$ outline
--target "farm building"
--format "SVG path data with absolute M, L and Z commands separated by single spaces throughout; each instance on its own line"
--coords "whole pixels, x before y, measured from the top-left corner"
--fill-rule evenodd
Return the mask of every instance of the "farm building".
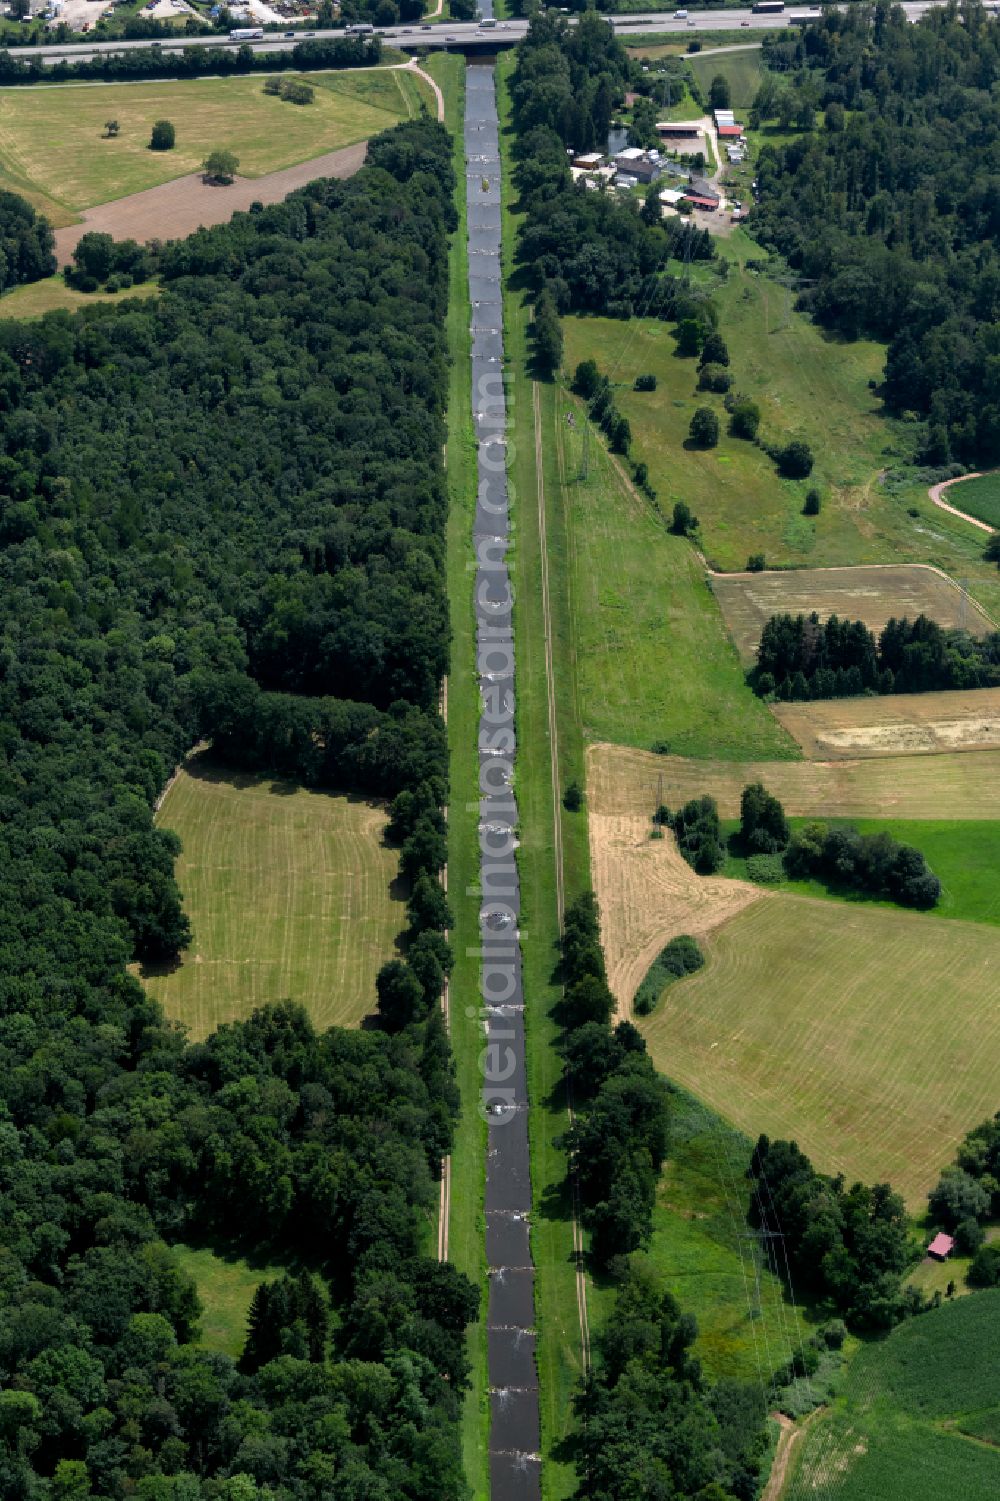
M 665 189 L 658 194 L 660 204 L 669 207 L 675 207 L 683 200 L 685 195 L 683 190 L 679 189 Z
M 595 151 L 576 155 L 572 157 L 571 166 L 586 171 L 593 171 L 601 166 L 604 159 L 601 153 Z
M 940 1231 L 933 1239 L 928 1247 L 927 1254 L 935 1260 L 944 1261 L 949 1257 L 954 1247 L 954 1238 Z
M 657 122 L 656 128 L 658 133 L 665 139 L 672 140 L 696 137 L 700 134 L 698 124 L 692 123 Z
M 728 109 L 718 109 L 713 112 L 716 128 L 721 131 L 725 127 L 733 126 L 736 123 L 733 111 Z
M 662 173 L 662 165 L 658 151 L 644 151 L 640 148 L 632 147 L 618 152 L 615 157 L 615 164 L 619 172 L 635 178 L 638 182 L 649 183 L 656 181 Z
M 742 139 L 743 133 L 743 126 L 735 124 L 717 125 L 717 132 L 721 140 L 737 140 Z
M 693 207 L 705 211 L 713 212 L 718 210 L 719 202 L 718 198 L 704 197 L 689 191 L 683 195 L 685 201 Z

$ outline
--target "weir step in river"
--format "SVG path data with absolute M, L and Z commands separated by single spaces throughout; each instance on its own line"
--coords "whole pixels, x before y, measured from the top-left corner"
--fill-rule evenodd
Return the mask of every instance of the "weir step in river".
M 492 1501 L 536 1501 L 541 1496 L 539 1399 L 535 1350 L 534 1274 L 529 1237 L 531 1202 L 518 873 L 515 860 L 517 812 L 512 783 L 516 747 L 514 717 L 515 660 L 508 550 L 510 537 L 505 435 L 507 422 L 503 367 L 499 134 L 493 65 L 467 67 L 464 136 L 468 222 L 468 270 L 471 307 L 472 408 L 476 432 L 478 493 L 474 525 L 477 664 L 482 708 L 479 726 L 482 980 L 481 1020 L 485 1034 L 483 1107 L 488 1125 L 485 1206 L 489 1285 L 487 1341 L 490 1412 L 489 1466 Z

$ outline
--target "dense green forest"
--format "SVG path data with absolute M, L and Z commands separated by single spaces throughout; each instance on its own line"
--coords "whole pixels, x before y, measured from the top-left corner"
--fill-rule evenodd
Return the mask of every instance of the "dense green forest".
M 817 23 L 792 36 L 764 42 L 766 62 L 789 76 L 799 134 L 785 145 L 763 144 L 756 167 L 761 199 L 751 218 L 754 236 L 782 253 L 804 279 L 800 303 L 826 326 L 850 337 L 868 334 L 889 342 L 883 397 L 893 412 L 913 412 L 926 419 L 924 461 L 994 463 L 1000 458 L 1000 367 L 997 322 L 1000 309 L 1000 257 L 997 245 L 1000 174 L 1000 31 L 978 0 L 935 8 L 913 26 L 900 7 L 880 3 L 827 9 Z
M 443 578 L 446 237 L 454 225 L 451 143 L 441 126 L 415 121 L 371 142 L 368 166 L 349 182 L 317 182 L 286 202 L 175 244 L 161 257 L 162 297 L 0 326 L 0 751 L 3 937 L 0 964 L 0 1494 L 8 1501 L 137 1496 L 143 1501 L 319 1501 L 319 1497 L 463 1497 L 456 1419 L 466 1377 L 462 1336 L 478 1295 L 464 1277 L 422 1255 L 440 1155 L 448 1149 L 457 1106 L 448 1039 L 431 996 L 449 962 L 439 888 L 446 765 L 435 687 L 447 660 L 448 622 Z M 177 841 L 152 825 L 152 803 L 174 764 L 202 734 L 240 763 L 394 796 L 392 827 L 411 886 L 407 1008 L 369 1031 L 316 1033 L 300 1009 L 278 1006 L 189 1046 L 125 968 L 134 957 L 170 958 L 188 938 L 173 869 Z M 198 1295 L 168 1248 L 179 1237 L 239 1248 L 310 1271 L 256 1306 L 252 1341 L 241 1365 L 195 1346 Z
M 840 620 L 835 614 L 822 623 L 817 612 L 808 615 L 777 614 L 766 620 L 749 680 L 758 694 L 786 700 L 825 699 L 869 693 L 904 693 L 997 686 L 1000 682 L 1000 631 L 977 639 L 962 629 L 945 629 L 921 614 L 912 620 L 891 618 L 878 636 L 861 621 Z

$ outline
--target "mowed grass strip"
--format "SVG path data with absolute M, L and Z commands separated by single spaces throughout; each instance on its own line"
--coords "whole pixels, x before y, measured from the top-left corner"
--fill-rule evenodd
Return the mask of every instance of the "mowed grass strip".
M 170 1017 L 186 1024 L 193 1038 L 202 1038 L 223 1022 L 246 1017 L 258 1006 L 291 998 L 306 1008 L 316 1026 L 355 1025 L 374 1009 L 376 972 L 391 955 L 406 916 L 397 886 L 398 852 L 384 844 L 385 809 L 364 800 L 311 791 L 268 778 L 236 777 L 197 759 L 178 775 L 157 816 L 158 824 L 179 834 L 184 848 L 175 869 L 194 936 L 179 965 L 169 972 L 144 971 L 142 980 Z
M 637 494 L 622 468 L 607 451 L 602 436 L 592 431 L 585 458 L 584 407 L 566 392 L 553 390 L 563 475 L 562 492 L 569 546 L 563 567 L 572 608 L 579 718 L 585 739 L 610 740 L 647 747 L 665 738 L 678 753 L 693 755 L 782 757 L 796 755 L 795 744 L 748 688 L 703 567 L 689 541 L 670 535 L 650 505 Z
M 410 107 L 391 69 L 373 73 L 308 75 L 316 90 L 313 103 L 300 107 L 264 93 L 262 77 L 246 77 L 152 82 L 95 87 L 49 86 L 0 90 L 0 187 L 22 194 L 57 227 L 76 222 L 81 211 L 199 170 L 205 157 L 214 149 L 229 149 L 238 156 L 240 176 L 257 177 L 357 142 L 409 116 Z M 177 145 L 169 152 L 148 150 L 152 123 L 160 118 L 174 121 Z M 105 139 L 105 122 L 117 118 L 121 133 Z
M 961 627 L 974 636 L 984 636 L 996 628 L 989 616 L 951 579 L 928 567 L 910 565 L 888 566 L 750 573 L 712 578 L 712 586 L 742 661 L 748 666 L 754 662 L 764 625 L 774 614 L 808 615 L 815 611 L 823 621 L 835 614 L 841 619 L 859 620 L 878 634 L 891 617 L 913 619 L 922 613 L 946 629 Z
M 1000 747 L 1000 688 L 892 695 L 771 705 L 773 714 L 812 759 L 829 759 L 927 753 Z
M 702 793 L 715 797 L 722 817 L 738 817 L 742 790 L 748 783 L 761 782 L 783 803 L 788 815 L 821 818 L 963 819 L 992 820 L 1000 818 L 1000 750 L 984 750 L 973 753 L 877 757 L 855 761 L 825 762 L 704 761 L 656 755 L 622 746 L 604 744 L 591 747 L 588 754 L 588 789 L 595 812 L 652 816 L 658 795 L 672 808 Z
M 966 1130 L 996 1109 L 996 1059 L 1000 1036 L 1000 933 L 982 924 L 937 922 L 922 914 L 841 905 L 790 895 L 768 895 L 739 914 L 705 941 L 707 964 L 698 974 L 668 987 L 652 1017 L 639 1023 L 658 1067 L 746 1133 L 796 1139 L 820 1170 L 870 1182 L 889 1180 L 915 1211 Z

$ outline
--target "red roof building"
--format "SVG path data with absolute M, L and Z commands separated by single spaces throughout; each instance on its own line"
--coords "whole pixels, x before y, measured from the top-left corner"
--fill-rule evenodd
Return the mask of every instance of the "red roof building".
M 717 127 L 718 136 L 723 139 L 737 139 L 742 137 L 743 133 L 743 127 L 737 123 L 732 125 L 722 125 Z
M 711 211 L 717 211 L 719 206 L 719 199 L 704 197 L 690 193 L 684 193 L 684 200 L 695 208 Z
M 954 1238 L 940 1231 L 928 1246 L 927 1253 L 930 1257 L 940 1261 L 946 1260 L 954 1248 Z

